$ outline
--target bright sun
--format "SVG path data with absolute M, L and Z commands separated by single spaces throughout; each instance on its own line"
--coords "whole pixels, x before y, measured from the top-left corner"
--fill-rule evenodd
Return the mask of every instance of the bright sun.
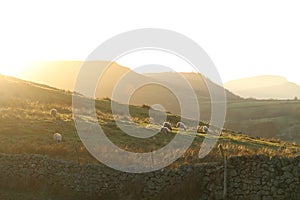
M 16 75 L 17 70 L 18 72 L 18 67 L 0 67 L 0 74 L 12 76 Z
M 15 76 L 19 74 L 20 73 L 18 73 L 21 67 L 0 67 L 0 74 L 12 76 Z
M 0 74 L 21 78 L 28 69 L 27 65 L 29 65 L 32 59 L 32 57 L 30 57 L 29 51 L 21 51 L 17 49 L 12 49 L 13 47 L 8 43 L 1 47 L 5 47 L 3 51 L 0 47 L 0 55 L 1 55 L 0 60 Z
M 4 62 L 3 59 L 1 63 L 0 61 L 0 74 L 11 76 L 19 76 L 23 74 L 25 70 L 26 62 L 21 61 L 13 62 Z

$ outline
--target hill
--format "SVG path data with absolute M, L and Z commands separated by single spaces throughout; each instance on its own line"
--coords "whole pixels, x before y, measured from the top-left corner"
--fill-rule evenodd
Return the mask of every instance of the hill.
M 218 90 L 222 89 L 224 89 L 219 86 L 207 78 L 198 73 L 180 73 L 168 72 L 164 72 L 162 73 L 151 73 L 143 74 L 146 76 L 163 82 L 167 82 L 177 86 L 175 87 L 177 88 L 181 88 L 182 86 L 181 82 L 179 81 L 181 77 L 189 82 L 191 86 L 196 92 L 199 96 L 197 97 L 200 99 L 209 99 L 209 95 L 208 86 L 212 88 L 217 91 L 216 93 L 218 94 Z M 225 89 L 226 93 L 227 100 L 239 100 L 240 98 L 236 95 L 234 94 L 230 91 Z
M 0 153 L 27 154 L 42 154 L 61 159 L 78 161 L 81 163 L 98 163 L 88 152 L 79 139 L 74 124 L 71 105 L 72 95 L 71 93 L 44 85 L 38 84 L 0 75 L 0 89 L 1 93 L 0 104 L 0 120 L 1 124 L 0 133 L 1 144 L 0 149 Z M 96 112 L 99 123 L 110 139 L 119 146 L 129 151 L 138 152 L 146 152 L 160 148 L 169 142 L 175 136 L 176 130 L 168 134 L 158 134 L 152 137 L 145 139 L 131 137 L 123 133 L 116 124 L 110 109 L 111 102 L 107 99 L 96 100 Z M 277 140 L 259 139 L 236 133 L 228 130 L 224 130 L 223 134 L 219 139 L 218 143 L 223 145 L 226 152 L 231 156 L 238 155 L 249 155 L 262 153 L 267 155 L 292 156 L 299 155 L 300 147 Z M 133 118 L 133 122 L 128 120 L 128 116 L 118 116 L 119 120 L 134 131 L 145 130 L 153 130 L 159 132 L 161 124 L 149 124 L 149 108 L 140 106 L 129 106 L 130 112 Z M 197 155 L 205 135 L 200 133 L 196 137 L 192 145 L 188 151 L 170 167 L 175 167 L 184 164 L 195 164 L 200 162 L 204 162 L 220 160 L 221 158 L 218 148 L 214 148 L 212 152 L 204 159 L 200 160 Z M 55 143 L 52 139 L 52 134 L 57 131 L 63 135 L 63 143 Z M 180 116 L 168 114 L 168 119 L 174 126 L 176 122 L 180 120 Z M 54 118 L 50 116 L 49 112 L 54 106 L 58 111 L 58 116 Z M 190 134 L 193 130 L 191 129 L 184 134 Z M 135 129 L 133 123 L 138 126 Z
M 242 79 L 230 81 L 224 84 L 224 87 L 228 89 L 238 95 L 245 98 L 268 99 L 292 99 L 296 97 L 300 97 L 300 86 L 296 84 L 289 81 L 283 77 L 277 76 L 256 76 L 258 77 L 253 77 Z
M 209 111 L 210 109 L 210 96 L 204 80 L 213 88 L 215 92 L 223 92 L 223 88 L 215 84 L 199 74 L 193 73 L 183 73 L 181 74 L 173 73 L 139 74 L 126 67 L 120 65 L 116 63 L 112 63 L 102 75 L 99 81 L 95 96 L 98 98 L 103 98 L 107 97 L 113 99 L 113 90 L 116 85 L 120 86 L 117 96 L 125 96 L 130 93 L 133 93 L 129 103 L 133 105 L 154 104 L 158 102 L 163 105 L 165 109 L 173 113 L 180 114 L 180 109 L 177 98 L 174 93 L 165 87 L 165 85 L 169 85 L 174 88 L 176 88 L 176 93 L 180 96 L 184 98 L 184 102 L 188 103 L 191 99 L 190 95 L 186 93 L 187 89 L 181 81 L 183 79 L 179 77 L 181 75 L 191 84 L 192 88 L 196 93 L 199 99 L 200 105 L 203 109 Z M 45 84 L 58 88 L 70 91 L 73 91 L 76 79 L 83 62 L 79 61 L 57 61 L 55 62 L 43 62 L 37 63 L 27 66 L 29 73 L 25 73 L 22 77 L 23 79 Z M 103 69 L 110 63 L 105 61 L 95 61 L 83 63 L 89 68 L 94 69 Z M 241 98 L 228 91 L 226 91 L 227 100 L 237 100 Z M 143 83 L 150 83 L 143 86 L 134 91 L 135 87 Z M 207 115 L 203 115 L 203 120 L 209 120 L 211 116 Z M 121 84 L 117 84 L 124 76 L 126 81 Z M 124 98 L 118 98 L 117 101 L 122 102 Z
M 241 99 L 227 91 L 227 114 L 225 127 L 248 134 L 250 136 L 255 136 L 270 138 L 279 138 L 288 141 L 295 142 L 300 144 L 300 126 L 297 125 L 300 124 L 299 101 L 281 100 L 282 101 L 270 100 L 266 100 L 262 101 L 250 99 Z M 127 74 L 133 85 L 146 80 L 151 81 L 157 81 L 163 83 L 160 85 L 165 85 L 165 80 L 176 88 L 176 92 L 180 93 L 186 103 L 190 102 L 189 95 L 185 95 L 185 89 L 178 80 L 180 75 L 186 78 L 195 90 L 197 94 L 201 110 L 201 119 L 207 122 L 210 120 L 210 100 L 208 96 L 207 87 L 206 90 L 203 77 L 193 73 L 184 73 L 180 74 L 172 73 L 161 73 L 141 75 L 121 66 L 115 64 L 106 73 L 100 82 L 101 87 L 98 87 L 97 94 L 100 97 L 109 97 L 112 93 L 112 85 L 116 84 L 119 78 L 123 74 Z M 180 107 L 176 96 L 166 88 L 156 84 L 152 84 L 140 88 L 133 93 L 129 103 L 137 105 L 142 105 L 146 104 L 151 105 L 159 103 L 163 105 L 166 110 L 176 114 L 180 114 Z M 31 99 L 33 98 L 37 101 L 46 101 L 51 102 L 56 101 L 66 104 L 71 105 L 71 101 L 70 97 L 57 99 L 56 98 L 62 95 L 54 96 L 49 96 L 50 93 L 43 95 L 46 91 L 42 90 L 35 91 L 39 88 L 45 88 L 52 93 L 59 90 L 52 87 L 31 82 L 26 82 L 16 79 L 18 83 L 19 87 L 8 84 L 7 86 L 2 85 L 0 92 L 3 98 L 9 94 L 12 97 L 22 97 Z M 75 78 L 77 72 L 73 70 L 72 66 L 76 64 L 79 69 L 81 62 L 69 62 L 67 68 L 64 61 L 59 64 L 55 64 L 51 63 L 47 66 L 50 68 L 58 66 L 62 68 L 66 67 L 64 73 L 71 72 L 69 77 L 62 73 L 58 73 L 56 79 L 53 83 L 63 83 L 63 78 L 68 83 L 73 74 Z M 56 70 L 53 69 L 53 73 L 48 76 L 44 76 L 45 82 L 53 80 L 48 77 L 55 77 Z M 25 93 L 27 88 L 22 89 L 28 84 L 38 86 Z M 128 91 L 132 87 L 126 87 L 126 84 L 121 84 L 121 92 Z M 216 89 L 221 88 L 207 80 L 208 83 L 213 85 Z M 90 63 L 92 68 L 97 63 Z M 44 74 L 47 68 L 42 68 Z M 115 76 L 110 76 L 110 74 L 118 74 Z M 122 98 L 118 98 L 122 103 Z M 40 76 L 33 76 L 37 78 Z

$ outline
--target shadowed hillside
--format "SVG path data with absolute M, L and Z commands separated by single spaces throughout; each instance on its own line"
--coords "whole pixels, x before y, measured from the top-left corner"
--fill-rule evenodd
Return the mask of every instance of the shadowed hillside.
M 296 143 L 300 144 L 300 128 L 298 124 L 300 123 L 300 101 L 296 100 L 253 100 L 249 99 L 235 102 L 228 102 L 227 107 L 226 127 L 234 130 L 243 132 L 252 136 L 275 138 L 280 138 L 287 141 L 298 142 Z

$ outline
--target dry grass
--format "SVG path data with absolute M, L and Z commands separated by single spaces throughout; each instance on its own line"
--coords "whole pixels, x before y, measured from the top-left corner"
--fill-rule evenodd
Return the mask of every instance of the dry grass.
M 71 106 L 71 97 L 70 93 L 42 86 L 34 87 L 28 83 L 8 84 L 4 86 L 0 78 L 0 90 L 1 94 L 0 103 L 0 152 L 14 154 L 41 154 L 60 159 L 77 161 L 79 156 L 80 163 L 99 163 L 96 159 L 91 156 L 80 140 L 77 134 L 72 117 Z M 221 143 L 225 152 L 229 156 L 235 156 L 263 154 L 269 156 L 276 156 L 292 157 L 300 155 L 300 147 L 291 143 L 284 142 L 275 138 L 270 139 L 249 137 L 242 134 L 237 134 L 233 131 L 225 130 L 221 137 L 220 137 L 216 146 L 205 158 L 199 160 L 198 153 L 206 135 L 202 134 L 197 134 L 193 143 L 186 153 L 170 166 L 170 168 L 176 168 L 183 165 L 191 165 L 199 163 L 221 161 L 221 155 L 217 147 Z M 131 137 L 122 132 L 115 122 L 110 107 L 111 103 L 110 99 L 96 100 L 96 110 L 99 123 L 111 141 L 120 147 L 128 151 L 137 152 L 149 152 L 160 148 L 164 146 L 174 138 L 176 129 L 169 134 L 159 134 L 147 139 L 139 139 Z M 33 195 L 34 187 L 21 183 L 16 180 L 9 185 L 0 185 L 0 199 L 58 199 L 88 199 L 88 197 L 81 197 L 67 191 L 63 195 L 56 193 L 59 189 L 45 186 L 44 190 L 40 190 Z M 131 123 L 128 117 L 120 115 L 116 118 L 120 120 L 134 131 L 145 129 L 158 131 L 161 125 L 157 124 L 149 126 L 149 109 L 146 105 L 141 107 L 135 106 L 130 106 L 130 112 L 133 117 Z M 185 181 L 177 188 L 167 188 L 161 194 L 161 199 L 197 199 L 201 191 L 198 187 L 200 182 L 192 176 Z M 60 132 L 63 136 L 63 142 L 59 143 L 53 142 L 52 135 L 56 132 Z M 168 120 L 174 125 L 180 120 L 180 116 L 168 114 Z M 140 188 L 142 181 L 130 184 L 127 189 L 130 190 Z M 58 109 L 58 116 L 54 118 L 50 116 L 49 112 L 52 107 Z M 110 156 L 108 150 L 103 146 L 99 146 L 100 153 Z M 114 196 L 109 196 L 102 199 L 119 199 Z M 137 191 L 134 198 L 138 198 L 139 192 Z M 183 133 L 191 135 L 191 131 Z M 128 162 L 125 158 L 124 165 Z M 4 93 L 3 88 L 7 89 Z M 13 185 L 17 183 L 22 185 Z M 137 127 L 133 127 L 134 123 Z M 34 181 L 31 185 L 35 185 Z
M 41 85 L 36 85 L 31 83 L 14 80 L 6 83 L 4 79 L 0 79 L 2 89 L 6 91 L 2 96 L 0 100 L 0 137 L 1 143 L 0 148 L 0 152 L 5 153 L 27 153 L 44 154 L 62 159 L 71 160 L 77 160 L 77 156 L 79 155 L 81 162 L 97 162 L 88 152 L 80 140 L 77 134 L 72 117 L 71 101 L 72 97 L 70 93 Z M 134 131 L 146 130 L 154 130 L 159 131 L 161 124 L 149 125 L 149 110 L 148 106 L 128 106 L 132 117 L 130 122 L 128 117 L 121 114 L 114 118 L 111 111 L 111 100 L 107 98 L 102 100 L 96 100 L 95 104 L 98 121 L 109 138 L 112 141 L 121 148 L 134 152 L 149 152 L 163 147 L 173 139 L 176 133 L 174 131 L 169 134 L 159 134 L 147 139 L 139 139 L 131 137 L 121 131 L 119 127 L 116 125 L 115 120 L 119 120 Z M 250 137 L 227 130 L 223 134 L 219 139 L 217 143 L 222 144 L 227 154 L 231 156 L 261 154 L 272 156 L 276 155 L 289 157 L 299 155 L 299 147 L 290 143 L 286 143 L 274 138 L 270 139 L 258 138 Z M 215 147 L 208 156 L 201 160 L 198 157 L 198 153 L 205 135 L 198 133 L 192 145 L 188 150 L 173 166 L 203 162 L 217 161 L 221 159 L 219 150 Z M 52 134 L 59 131 L 63 136 L 63 142 L 58 144 L 52 141 Z M 181 120 L 180 116 L 168 114 L 168 120 L 174 125 Z M 48 113 L 52 107 L 58 109 L 58 115 L 55 119 Z M 184 134 L 189 134 L 192 132 L 187 132 Z M 121 107 L 125 105 L 117 105 Z M 78 154 L 76 154 L 76 147 Z
M 43 154 L 62 159 L 77 161 L 77 155 L 80 157 L 80 162 L 99 163 L 88 152 L 80 140 L 75 129 L 70 106 L 60 106 L 57 104 L 44 104 L 37 102 L 28 102 L 20 104 L 13 109 L 10 107 L 0 107 L 1 114 L 0 121 L 5 125 L 0 128 L 0 137 L 1 141 L 0 152 L 5 153 L 26 153 Z M 264 154 L 270 156 L 278 155 L 290 157 L 300 155 L 300 147 L 277 139 L 254 138 L 241 134 L 237 134 L 231 131 L 225 131 L 219 139 L 217 144 L 222 144 L 224 149 L 229 156 L 235 156 L 259 154 Z M 169 143 L 175 135 L 174 131 L 168 135 L 160 134 L 147 139 L 139 139 L 133 138 L 127 135 L 120 130 L 115 123 L 113 115 L 109 112 L 104 112 L 97 109 L 97 117 L 103 129 L 111 140 L 120 147 L 126 150 L 134 152 L 148 152 L 162 147 Z M 176 167 L 185 164 L 195 164 L 201 162 L 213 162 L 222 160 L 219 150 L 215 148 L 210 152 L 208 156 L 201 160 L 197 157 L 205 134 L 198 134 L 189 150 L 170 167 Z M 120 115 L 118 119 L 135 129 L 133 122 L 138 125 L 138 129 L 144 129 L 159 130 L 160 125 L 154 125 L 148 126 L 149 120 L 149 116 L 143 117 L 143 108 L 134 108 L 137 110 L 142 110 L 140 114 L 137 113 L 132 122 L 128 121 L 128 117 Z M 52 134 L 57 131 L 63 134 L 63 143 L 57 143 L 52 140 Z M 49 115 L 49 110 L 54 107 L 59 111 L 58 118 L 54 118 Z M 103 148 L 100 152 L 107 152 Z M 184 133 L 189 135 L 192 131 Z M 77 148 L 78 155 L 76 154 L 75 147 Z M 174 124 L 176 117 L 174 117 Z

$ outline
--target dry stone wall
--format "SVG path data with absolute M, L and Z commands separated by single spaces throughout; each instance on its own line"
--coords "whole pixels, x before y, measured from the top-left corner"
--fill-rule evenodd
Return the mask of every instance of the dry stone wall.
M 185 165 L 177 169 L 165 169 L 150 173 L 142 174 L 134 174 L 119 172 L 97 164 L 83 164 L 79 165 L 72 162 L 52 159 L 46 156 L 38 155 L 18 155 L 0 154 L 0 184 L 2 185 L 14 182 L 22 183 L 23 185 L 35 183 L 44 187 L 54 187 L 63 189 L 86 196 L 95 197 L 109 197 L 109 199 L 183 199 L 183 197 L 187 199 L 222 199 L 224 170 L 223 163 L 215 163 L 201 164 L 193 166 Z M 262 155 L 254 156 L 232 157 L 228 159 L 227 199 L 300 199 L 300 157 L 291 158 L 267 157 Z

